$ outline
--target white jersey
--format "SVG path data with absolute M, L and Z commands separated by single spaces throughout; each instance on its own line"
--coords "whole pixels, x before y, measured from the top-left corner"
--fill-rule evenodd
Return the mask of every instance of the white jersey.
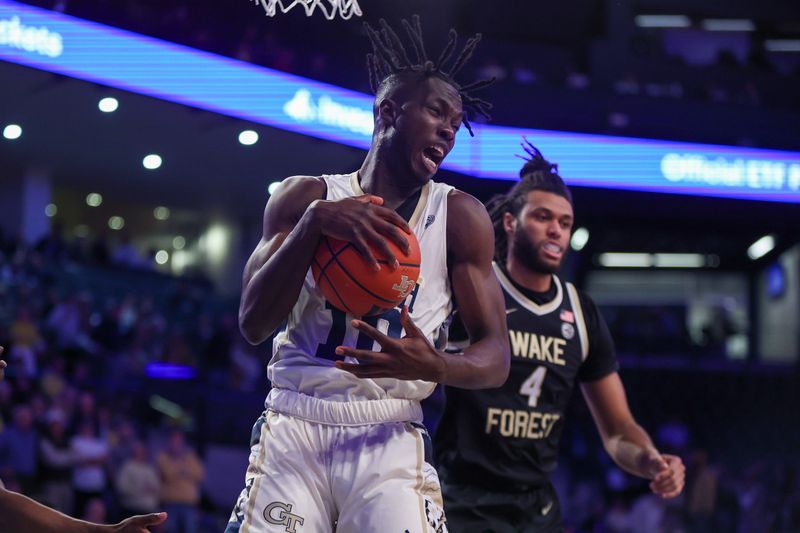
M 420 414 L 418 403 L 432 392 L 435 384 L 430 382 L 401 380 L 392 378 L 363 379 L 336 368 L 333 361 L 343 358 L 334 354 L 335 347 L 342 345 L 380 351 L 379 345 L 349 325 L 353 317 L 330 306 L 316 286 L 309 268 L 297 301 L 288 317 L 286 326 L 275 338 L 267 375 L 273 386 L 266 407 L 303 416 L 292 397 L 298 393 L 319 399 L 329 406 L 320 409 L 330 410 L 330 402 L 383 400 L 413 404 L 413 419 Z M 448 194 L 453 187 L 431 181 L 422 188 L 418 204 L 409 223 L 419 242 L 421 254 L 420 279 L 415 290 L 406 301 L 413 321 L 437 348 L 444 348 L 452 306 L 450 282 L 448 277 L 446 231 Z M 323 175 L 327 187 L 326 200 L 335 200 L 364 194 L 357 180 L 357 173 L 343 175 Z M 363 319 L 390 336 L 399 338 L 404 334 L 399 322 L 399 307 L 377 317 L 367 317 Z M 313 419 L 330 419 L 330 412 L 307 415 Z M 403 418 L 396 413 L 385 415 L 389 418 Z M 346 362 L 358 362 L 350 357 Z M 383 402 L 370 402 L 377 406 Z

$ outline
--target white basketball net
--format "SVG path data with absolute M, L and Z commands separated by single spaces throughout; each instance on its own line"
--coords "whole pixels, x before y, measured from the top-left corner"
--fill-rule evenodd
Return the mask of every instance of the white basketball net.
M 261 5 L 265 10 L 267 15 L 271 17 L 276 15 L 278 8 L 283 13 L 285 13 L 299 4 L 304 8 L 307 16 L 310 16 L 318 6 L 328 20 L 333 20 L 339 14 L 345 21 L 355 15 L 361 17 L 362 13 L 357 0 L 255 0 L 256 3 Z

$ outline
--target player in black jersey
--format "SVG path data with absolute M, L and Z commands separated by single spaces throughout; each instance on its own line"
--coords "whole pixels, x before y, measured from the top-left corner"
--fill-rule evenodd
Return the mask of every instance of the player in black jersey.
M 435 438 L 435 451 L 440 469 L 449 527 L 453 532 L 549 532 L 562 530 L 560 507 L 548 475 L 556 466 L 558 443 L 564 424 L 564 416 L 574 383 L 578 380 L 608 453 L 623 470 L 650 480 L 651 491 L 666 498 L 677 496 L 683 489 L 685 470 L 680 457 L 658 453 L 647 433 L 633 420 L 618 372 L 612 339 L 605 323 L 592 300 L 556 275 L 568 247 L 574 218 L 570 191 L 557 173 L 557 166 L 549 163 L 535 147 L 526 141 L 523 147 L 530 157 L 520 171 L 521 180 L 506 194 L 494 198 L 487 207 L 494 223 L 496 240 L 495 271 L 504 292 L 512 356 L 510 377 L 500 389 L 466 390 L 447 387 L 445 410 Z

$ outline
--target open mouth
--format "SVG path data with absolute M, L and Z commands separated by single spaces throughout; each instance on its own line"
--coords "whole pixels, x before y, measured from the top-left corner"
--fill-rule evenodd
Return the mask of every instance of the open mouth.
M 542 250 L 548 255 L 556 259 L 561 257 L 563 251 L 561 247 L 554 243 L 549 242 L 542 245 Z
M 437 146 L 429 146 L 422 151 L 423 159 L 427 168 L 431 172 L 435 172 L 443 160 L 445 155 L 443 150 Z

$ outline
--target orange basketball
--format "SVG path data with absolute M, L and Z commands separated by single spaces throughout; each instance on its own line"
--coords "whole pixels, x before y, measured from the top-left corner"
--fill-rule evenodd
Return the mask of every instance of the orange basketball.
M 395 307 L 405 300 L 414 289 L 420 273 L 420 249 L 415 235 L 406 235 L 411 248 L 408 256 L 388 238 L 387 242 L 401 266 L 394 271 L 389 268 L 388 262 L 383 254 L 372 246 L 372 251 L 381 266 L 381 271 L 375 272 L 366 260 L 351 243 L 327 237 L 322 238 L 315 254 L 312 264 L 312 272 L 316 285 L 331 305 L 356 317 L 378 314 Z

